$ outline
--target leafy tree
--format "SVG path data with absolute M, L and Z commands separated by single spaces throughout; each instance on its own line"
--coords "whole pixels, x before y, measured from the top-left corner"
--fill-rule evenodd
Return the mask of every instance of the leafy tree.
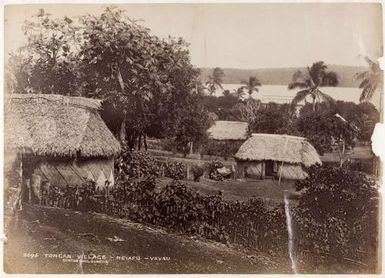
M 79 71 L 76 64 L 77 58 L 72 49 L 76 40 L 75 36 L 79 30 L 67 16 L 61 19 L 51 19 L 50 15 L 41 8 L 35 17 L 35 21 L 26 21 L 23 27 L 24 33 L 27 37 L 27 41 L 25 45 L 19 49 L 17 53 L 12 53 L 9 62 L 9 71 L 12 75 L 12 88 L 14 93 L 45 93 L 49 94 L 56 93 L 71 95 L 79 95 L 78 87 Z
M 203 99 L 203 103 L 209 112 L 215 113 L 218 117 L 219 120 L 236 120 L 236 114 L 235 116 L 232 109 L 239 101 L 238 97 L 237 97 L 232 94 L 225 94 L 227 95 L 219 96 L 220 97 L 212 96 L 204 96 Z
M 370 57 L 364 56 L 365 59 L 368 64 L 369 68 L 369 70 L 359 73 L 356 74 L 355 78 L 362 81 L 360 82 L 359 88 L 363 89 L 360 98 L 360 102 L 366 102 L 370 100 L 373 96 L 377 88 L 378 88 L 382 89 L 383 85 L 383 74 L 379 64 L 378 61 L 374 61 L 369 58 Z
M 232 115 L 234 115 L 235 119 L 241 121 L 253 122 L 259 110 L 262 105 L 261 101 L 253 98 L 248 98 L 243 101 L 237 103 L 236 105 L 232 107 L 231 111 Z
M 337 113 L 347 120 L 352 127 L 357 129 L 357 139 L 364 141 L 370 141 L 372 135 L 374 130 L 375 124 L 380 121 L 379 112 L 374 105 L 368 102 L 360 103 L 358 105 L 352 102 L 337 101 L 331 105 L 322 104 L 319 105 L 320 110 L 324 111 L 326 113 L 333 114 Z M 301 111 L 302 114 L 307 114 L 312 113 L 312 107 L 308 104 L 303 107 Z
M 214 95 L 216 91 L 218 88 L 223 89 L 223 85 L 222 87 L 223 82 L 223 78 L 225 75 L 222 69 L 218 67 L 217 67 L 215 68 L 214 69 L 212 75 L 211 74 L 208 78 L 210 79 L 206 82 L 206 85 L 210 93 L 210 95 Z
M 192 94 L 198 94 L 201 88 L 198 80 L 199 70 L 191 65 L 187 44 L 181 39 L 161 39 L 150 34 L 149 30 L 124 15 L 123 11 L 115 8 L 107 8 L 100 16 L 90 15 L 81 16 L 77 25 L 69 18 L 53 19 L 41 9 L 38 15 L 36 24 L 27 22 L 25 26 L 28 42 L 23 49 L 28 50 L 14 57 L 16 67 L 13 71 L 17 83 L 13 86 L 16 92 L 34 92 L 78 95 L 103 99 L 103 108 L 102 115 L 109 127 L 120 139 L 123 145 L 140 149 L 143 143 L 146 148 L 146 136 L 161 138 L 167 136 L 176 137 L 176 126 L 183 122 L 177 117 L 196 116 L 195 123 L 205 123 L 206 112 L 193 102 L 201 101 Z M 182 113 L 180 108 L 190 105 L 200 111 L 192 111 L 190 107 Z
M 350 148 L 354 146 L 354 140 L 357 135 L 357 130 L 339 117 L 333 112 L 335 111 L 318 111 L 312 112 L 301 111 L 301 115 L 296 122 L 296 127 L 312 144 L 317 150 L 319 154 L 323 155 L 326 152 L 331 152 L 333 149 L 333 145 L 340 144 L 340 152 L 342 156 L 344 156 L 346 148 Z
M 290 110 L 290 106 L 286 104 L 281 105 L 274 103 L 270 103 L 260 107 L 254 116 L 249 123 L 249 128 L 251 132 L 256 133 L 272 133 L 270 134 L 276 133 L 277 130 L 281 129 L 289 124 L 290 120 L 291 111 Z
M 202 104 L 202 95 L 197 94 L 186 97 L 186 103 L 178 108 L 175 109 L 175 118 L 171 120 L 168 129 L 170 133 L 168 137 L 173 138 L 177 150 L 181 152 L 186 156 L 192 148 L 192 144 L 194 144 L 196 148 L 202 145 L 207 139 L 207 130 L 210 125 L 210 119 L 206 109 Z
M 338 81 L 337 76 L 334 72 L 326 72 L 327 66 L 321 61 L 313 64 L 310 68 L 308 66 L 306 72 L 298 71 L 293 75 L 292 82 L 288 85 L 288 89 L 301 89 L 292 100 L 293 107 L 301 101 L 306 100 L 307 95 L 312 97 L 313 103 L 313 112 L 316 108 L 316 102 L 324 101 L 329 103 L 334 101 L 332 97 L 322 92 L 319 88 L 323 86 L 334 86 L 338 85 Z
M 254 76 L 250 76 L 248 81 L 243 80 L 241 83 L 245 85 L 239 88 L 243 91 L 244 90 L 246 90 L 249 95 L 250 98 L 251 96 L 254 92 L 258 92 L 259 91 L 258 87 L 261 86 L 261 82 Z

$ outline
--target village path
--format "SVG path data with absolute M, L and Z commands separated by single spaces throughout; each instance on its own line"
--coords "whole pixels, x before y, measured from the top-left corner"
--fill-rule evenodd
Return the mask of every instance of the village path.
M 261 273 L 288 272 L 290 266 L 274 259 L 267 255 L 257 254 L 247 255 L 221 244 L 208 241 L 203 241 L 169 233 L 158 229 L 127 221 L 93 213 L 83 213 L 55 208 L 37 207 L 27 206 L 20 218 L 16 229 L 10 233 L 4 247 L 4 270 L 9 273 Z M 63 262 L 63 258 L 54 258 L 60 254 L 75 260 L 80 253 L 86 256 L 82 263 L 76 262 Z M 99 256 L 95 261 L 107 261 L 108 263 L 94 263 L 88 261 L 95 256 Z

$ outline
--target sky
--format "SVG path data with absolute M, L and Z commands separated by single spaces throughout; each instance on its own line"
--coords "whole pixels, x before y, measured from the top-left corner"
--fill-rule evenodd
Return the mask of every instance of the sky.
M 117 5 L 120 9 L 124 9 L 129 17 L 143 20 L 141 24 L 151 29 L 151 33 L 160 37 L 174 36 L 184 38 L 189 44 L 192 63 L 199 67 L 246 68 L 253 69 L 262 68 L 307 66 L 316 61 L 322 60 L 329 64 L 365 66 L 365 60 L 359 55 L 366 55 L 374 59 L 382 56 L 382 8 L 380 4 L 345 3 L 338 4 L 332 3 L 316 4 L 312 3 L 282 4 L 253 3 L 255 4 L 139 4 Z M 43 8 L 54 17 L 73 17 L 85 14 L 100 14 L 106 6 L 101 4 L 85 5 L 65 4 L 67 5 L 11 5 L 5 7 L 4 25 L 5 39 L 5 53 L 16 49 L 22 45 L 25 39 L 21 28 L 25 19 L 31 20 L 33 15 L 37 13 L 38 9 Z

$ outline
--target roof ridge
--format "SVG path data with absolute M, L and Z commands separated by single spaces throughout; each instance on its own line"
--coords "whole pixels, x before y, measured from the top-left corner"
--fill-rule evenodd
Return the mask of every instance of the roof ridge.
M 18 100 L 29 99 L 43 99 L 47 101 L 62 105 L 70 105 L 75 107 L 79 107 L 85 109 L 92 109 L 99 110 L 101 107 L 101 100 L 97 99 L 84 97 L 80 96 L 71 96 L 56 94 L 18 94 L 12 93 L 14 94 L 8 94 L 4 95 L 4 99 L 13 100 L 20 99 Z

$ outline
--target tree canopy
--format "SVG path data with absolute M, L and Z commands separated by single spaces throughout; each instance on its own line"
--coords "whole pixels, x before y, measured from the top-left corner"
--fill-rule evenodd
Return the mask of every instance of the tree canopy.
M 180 138 L 181 125 L 188 124 L 189 133 L 183 135 L 183 140 L 198 141 L 208 126 L 207 112 L 201 104 L 201 97 L 197 89 L 199 70 L 192 66 L 186 42 L 181 39 L 168 38 L 164 40 L 152 35 L 149 30 L 126 16 L 122 10 L 107 7 L 101 15 L 82 15 L 76 23 L 67 17 L 60 19 L 53 19 L 41 9 L 33 22 L 26 22 L 24 28 L 28 41 L 19 52 L 13 55 L 11 63 L 15 81 L 12 87 L 16 93 L 49 93 L 75 95 L 97 98 L 104 100 L 102 115 L 106 122 L 114 133 L 120 136 L 121 141 L 131 147 L 140 147 L 146 136 Z M 193 124 L 184 120 L 182 119 L 193 118 Z

